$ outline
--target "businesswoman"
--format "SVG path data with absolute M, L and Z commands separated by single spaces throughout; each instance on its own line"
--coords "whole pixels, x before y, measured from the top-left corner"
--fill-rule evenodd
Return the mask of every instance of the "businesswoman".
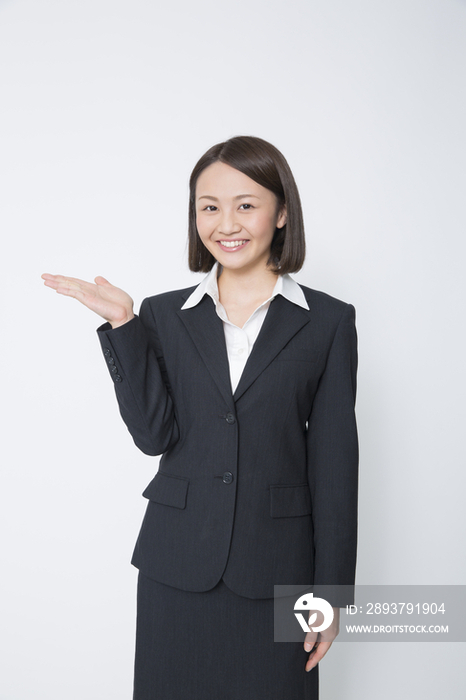
M 286 159 L 273 145 L 259 138 L 240 136 L 211 147 L 198 161 L 190 177 L 189 226 L 189 269 L 207 274 L 197 286 L 145 298 L 136 316 L 131 297 L 99 276 L 93 284 L 64 276 L 44 274 L 45 285 L 77 299 L 106 320 L 97 333 L 123 418 L 137 446 L 148 455 L 162 455 L 157 473 L 143 493 L 149 501 L 131 561 L 139 570 L 134 700 L 315 700 L 318 696 L 318 664 L 338 634 L 339 608 L 351 602 L 356 560 L 358 446 L 354 410 L 356 388 L 357 346 L 354 306 L 296 283 L 289 275 L 302 267 L 305 251 L 303 221 L 298 190 Z M 326 631 L 304 633 L 301 642 L 274 642 L 274 593 L 280 585 L 321 594 L 333 606 L 334 620 Z

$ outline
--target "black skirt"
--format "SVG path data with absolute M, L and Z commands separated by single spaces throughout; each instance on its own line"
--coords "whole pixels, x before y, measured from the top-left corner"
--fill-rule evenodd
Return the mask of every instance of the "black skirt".
M 304 668 L 310 654 L 304 650 L 303 642 L 274 642 L 274 599 L 251 599 L 237 595 L 222 580 L 212 589 L 206 592 L 188 592 L 161 583 L 138 573 L 136 650 L 133 700 L 318 700 L 318 666 L 307 673 Z

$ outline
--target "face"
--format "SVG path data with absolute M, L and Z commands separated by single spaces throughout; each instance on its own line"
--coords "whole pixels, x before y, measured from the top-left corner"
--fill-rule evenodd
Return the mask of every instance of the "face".
M 224 163 L 217 162 L 204 169 L 197 180 L 195 204 L 197 228 L 202 242 L 224 268 L 243 272 L 248 271 L 264 270 L 270 255 L 271 244 L 276 228 L 281 228 L 286 222 L 286 208 L 279 209 L 278 200 L 272 192 L 236 169 Z

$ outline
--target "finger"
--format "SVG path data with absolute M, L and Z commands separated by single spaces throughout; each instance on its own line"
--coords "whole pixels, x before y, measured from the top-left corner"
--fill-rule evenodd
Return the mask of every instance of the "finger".
M 47 273 L 45 273 L 41 275 L 41 277 L 44 281 L 44 285 L 55 289 L 58 284 L 57 276 Z
M 42 279 L 47 280 L 54 281 L 58 282 L 69 281 L 85 285 L 89 283 L 84 280 L 78 278 L 74 278 L 69 276 L 57 275 L 53 275 L 49 273 L 45 273 L 41 275 Z
M 101 276 L 97 276 L 94 280 L 95 283 L 99 285 L 109 286 L 113 286 L 107 279 Z
M 305 671 L 309 671 L 317 665 L 325 655 L 328 651 L 333 642 L 320 642 L 315 649 L 310 655 L 305 667 Z
M 73 295 L 72 290 L 86 292 L 92 294 L 92 289 L 96 287 L 93 284 L 77 278 L 63 276 L 61 275 L 48 275 L 44 279 L 44 285 L 53 288 L 60 294 Z
M 57 288 L 64 285 L 61 281 L 54 279 L 48 279 L 44 281 L 44 286 L 46 286 L 52 288 L 56 290 L 59 289 Z
M 56 292 L 62 295 L 69 296 L 75 298 L 80 301 L 84 303 L 86 298 L 89 299 L 89 295 L 79 288 L 75 288 L 71 286 L 61 286 L 56 288 Z
M 306 635 L 304 643 L 304 647 L 305 651 L 311 651 L 315 644 L 317 640 L 318 634 L 317 632 L 308 632 Z
M 95 294 L 92 289 L 96 286 L 82 280 L 74 278 L 57 275 L 51 280 L 45 280 L 44 284 L 54 289 L 59 294 L 75 298 L 85 304 L 85 299 L 89 300 L 96 295 Z

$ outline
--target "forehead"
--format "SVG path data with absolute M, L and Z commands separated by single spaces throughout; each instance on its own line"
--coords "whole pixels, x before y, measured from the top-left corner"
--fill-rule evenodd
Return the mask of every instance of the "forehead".
M 269 190 L 260 185 L 243 173 L 227 164 L 218 161 L 207 167 L 198 177 L 196 188 L 196 198 L 203 196 L 210 195 L 220 198 L 222 197 L 236 196 L 240 194 L 253 194 L 261 197 L 274 196 Z

